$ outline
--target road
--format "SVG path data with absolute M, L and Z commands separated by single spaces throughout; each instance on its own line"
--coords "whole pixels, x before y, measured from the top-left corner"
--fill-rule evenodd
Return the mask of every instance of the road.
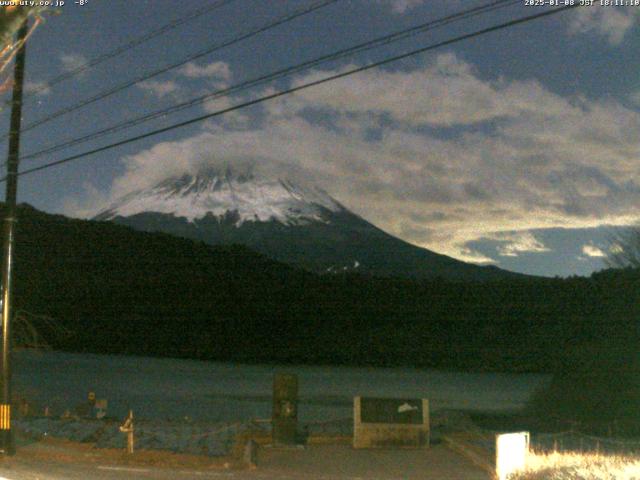
M 228 465 L 212 463 L 210 459 L 194 457 L 192 462 L 170 453 L 154 452 L 153 457 L 130 460 L 119 453 L 115 454 L 84 446 L 72 448 L 68 445 L 46 444 L 40 443 L 21 448 L 15 457 L 0 458 L 0 480 L 112 480 L 135 479 L 170 480 L 193 479 L 266 480 L 469 480 L 487 480 L 489 475 L 443 445 L 437 445 L 427 450 L 355 450 L 347 445 L 316 445 L 301 449 L 260 449 L 258 456 L 258 469 L 231 469 Z

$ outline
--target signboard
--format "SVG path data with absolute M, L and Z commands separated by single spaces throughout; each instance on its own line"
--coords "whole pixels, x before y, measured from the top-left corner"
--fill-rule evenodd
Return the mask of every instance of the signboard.
M 499 480 L 504 480 L 508 479 L 510 475 L 525 468 L 526 464 L 526 456 L 529 449 L 529 432 L 520 432 L 518 433 L 500 434 L 496 435 L 496 473 Z
M 354 448 L 393 447 L 424 447 L 429 445 L 429 404 L 427 399 L 354 397 Z
M 375 398 L 361 397 L 360 404 L 361 419 L 362 423 L 412 424 L 423 424 L 422 399 L 401 399 Z

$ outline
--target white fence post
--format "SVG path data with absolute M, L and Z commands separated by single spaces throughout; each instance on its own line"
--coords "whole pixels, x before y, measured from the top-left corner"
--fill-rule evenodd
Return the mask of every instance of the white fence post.
M 119 427 L 120 431 L 127 434 L 127 454 L 134 454 L 134 435 L 133 414 L 131 409 L 128 416 L 125 420 L 124 424 Z

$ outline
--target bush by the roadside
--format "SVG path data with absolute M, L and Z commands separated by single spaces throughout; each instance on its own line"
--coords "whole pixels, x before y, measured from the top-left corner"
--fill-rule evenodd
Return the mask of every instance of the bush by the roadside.
M 537 424 L 538 429 L 549 431 L 576 429 L 601 435 L 640 435 L 640 355 L 630 342 L 621 343 L 618 339 L 611 338 L 598 344 L 584 345 L 568 350 L 556 370 L 550 382 L 535 393 L 529 405 L 529 412 Z

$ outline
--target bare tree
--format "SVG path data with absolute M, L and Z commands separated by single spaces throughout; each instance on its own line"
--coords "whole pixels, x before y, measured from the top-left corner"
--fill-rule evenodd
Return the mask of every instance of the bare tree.
M 640 226 L 632 228 L 618 231 L 612 238 L 608 256 L 605 259 L 606 264 L 612 268 L 640 268 Z
M 56 344 L 72 335 L 71 331 L 57 322 L 56 320 L 46 315 L 39 315 L 31 313 L 25 310 L 18 310 L 15 314 L 13 337 L 14 346 L 17 348 L 40 349 L 48 350 L 52 348 L 51 343 Z

